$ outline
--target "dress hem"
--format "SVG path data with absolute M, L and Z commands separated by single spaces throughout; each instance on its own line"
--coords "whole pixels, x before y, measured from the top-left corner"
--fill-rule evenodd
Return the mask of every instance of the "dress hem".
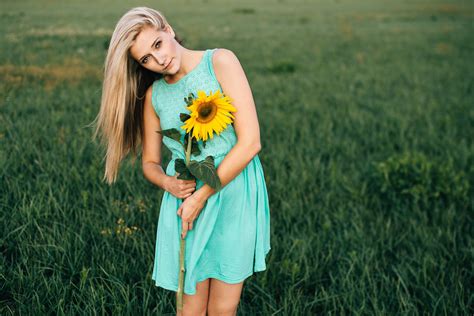
M 248 274 L 242 278 L 236 279 L 229 279 L 224 277 L 220 274 L 213 273 L 206 275 L 203 279 L 195 281 L 198 283 L 210 278 L 214 278 L 227 283 L 231 284 L 235 284 L 239 283 L 243 281 L 249 277 L 255 273 L 253 272 L 260 272 L 258 271 L 253 271 L 249 274 Z M 177 292 L 178 288 L 178 287 L 173 285 L 156 282 L 156 279 L 155 281 L 155 286 L 161 287 L 172 291 Z M 194 295 L 197 293 L 195 292 L 193 293 L 184 293 L 187 295 Z M 262 271 L 264 270 L 259 270 Z
M 257 272 L 261 272 L 266 270 L 266 265 L 265 267 L 253 268 L 251 272 L 247 274 L 243 277 L 235 279 L 230 279 L 222 275 L 223 274 L 213 273 L 207 274 L 205 277 L 201 279 L 196 281 L 196 283 L 198 283 L 203 281 L 209 278 L 214 278 L 227 283 L 231 284 L 235 284 L 239 283 L 243 281 Z M 155 280 L 157 279 L 152 278 L 155 282 L 155 286 L 162 287 L 162 288 L 176 292 L 178 291 L 178 286 L 173 285 L 159 282 Z M 193 293 L 188 293 L 184 292 L 184 294 L 189 295 L 195 295 L 196 291 Z M 268 254 L 271 249 L 272 248 L 270 248 L 266 251 L 265 256 Z

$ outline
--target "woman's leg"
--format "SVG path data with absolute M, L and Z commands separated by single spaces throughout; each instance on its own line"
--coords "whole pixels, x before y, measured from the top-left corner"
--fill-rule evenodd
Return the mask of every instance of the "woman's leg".
M 207 308 L 208 316 L 212 316 L 216 315 L 223 316 L 235 316 L 237 312 L 237 308 L 240 301 L 240 299 L 244 281 L 236 284 L 229 284 L 224 282 L 217 279 L 211 278 L 210 285 L 208 305 Z
M 177 315 L 182 316 L 192 315 L 190 316 L 199 315 L 206 316 L 209 293 L 210 278 L 196 284 L 196 295 L 187 295 L 183 292 L 183 313 L 178 312 Z M 176 293 L 176 300 L 177 298 L 177 292 Z

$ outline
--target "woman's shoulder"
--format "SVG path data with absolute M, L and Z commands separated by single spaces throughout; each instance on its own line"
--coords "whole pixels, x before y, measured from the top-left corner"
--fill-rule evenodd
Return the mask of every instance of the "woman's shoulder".
M 160 79 L 156 79 L 156 80 L 152 82 L 146 90 L 145 95 L 145 97 L 151 100 L 153 96 L 153 92 L 154 88 Z
M 147 89 L 145 95 L 145 104 L 153 105 L 153 87 L 154 83 L 152 83 Z
M 151 100 L 153 91 L 153 87 L 156 81 L 152 83 L 147 89 L 145 94 L 145 98 Z
M 240 62 L 236 55 L 232 50 L 224 48 L 216 48 L 213 54 L 212 58 L 212 62 L 213 66 L 216 76 L 219 81 L 223 76 L 224 72 L 234 71 L 241 68 Z
M 236 55 L 232 50 L 225 48 L 215 48 L 213 54 L 213 63 L 216 64 L 221 64 L 238 61 L 238 59 Z
M 155 87 L 160 79 L 155 79 L 157 80 L 153 81 L 147 89 L 145 93 L 145 104 L 152 107 L 157 111 L 157 108 L 155 103 L 155 99 L 154 99 L 157 92 Z

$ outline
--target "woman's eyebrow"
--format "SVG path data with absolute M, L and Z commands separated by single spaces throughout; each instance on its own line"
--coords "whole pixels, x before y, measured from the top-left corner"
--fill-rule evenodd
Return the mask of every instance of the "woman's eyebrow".
M 152 45 L 151 43 L 151 48 L 153 48 L 155 44 L 158 40 L 160 37 L 159 36 L 154 40 L 156 41 L 153 41 Z M 143 56 L 142 57 L 141 59 L 140 57 L 140 62 L 147 56 L 145 55 Z

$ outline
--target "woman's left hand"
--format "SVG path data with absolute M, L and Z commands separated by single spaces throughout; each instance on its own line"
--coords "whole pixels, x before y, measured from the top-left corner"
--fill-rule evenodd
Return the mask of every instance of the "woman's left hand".
M 182 238 L 185 238 L 188 230 L 193 230 L 193 224 L 194 220 L 198 217 L 205 204 L 207 200 L 198 194 L 196 194 L 196 190 L 192 195 L 186 198 L 180 206 L 177 212 L 177 214 L 181 217 L 182 221 Z

